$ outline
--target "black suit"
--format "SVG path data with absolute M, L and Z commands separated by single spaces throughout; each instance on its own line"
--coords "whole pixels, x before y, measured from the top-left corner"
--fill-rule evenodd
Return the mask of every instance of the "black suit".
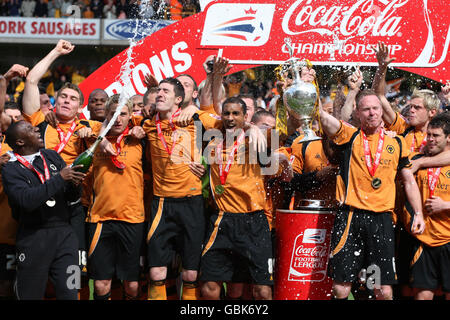
M 9 161 L 2 170 L 2 179 L 5 191 L 14 217 L 19 223 L 16 239 L 17 263 L 17 279 L 16 294 L 19 299 L 43 299 L 48 276 L 54 282 L 57 299 L 77 299 L 77 290 L 76 285 L 78 280 L 70 282 L 73 275 L 74 266 L 78 266 L 78 241 L 70 222 L 70 214 L 67 202 L 80 198 L 80 189 L 63 180 L 59 171 L 67 165 L 55 150 L 42 149 L 41 153 L 45 158 L 50 174 L 50 179 L 42 184 L 37 174 L 17 161 Z M 44 165 L 41 157 L 36 157 L 32 164 L 40 173 L 44 174 Z

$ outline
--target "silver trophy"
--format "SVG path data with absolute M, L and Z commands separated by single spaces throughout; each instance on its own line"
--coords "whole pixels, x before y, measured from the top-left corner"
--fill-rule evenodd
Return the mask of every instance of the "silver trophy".
M 286 37 L 285 43 L 289 51 L 290 59 L 284 62 L 288 64 L 288 70 L 292 73 L 293 79 L 292 85 L 285 90 L 283 96 L 283 101 L 289 113 L 289 115 L 294 117 L 300 121 L 304 136 L 300 142 L 319 140 L 322 139 L 317 136 L 311 128 L 311 123 L 315 105 L 316 105 L 317 95 L 316 87 L 311 83 L 305 82 L 301 80 L 299 70 L 306 66 L 307 66 L 306 61 L 293 57 L 293 50 L 290 39 Z

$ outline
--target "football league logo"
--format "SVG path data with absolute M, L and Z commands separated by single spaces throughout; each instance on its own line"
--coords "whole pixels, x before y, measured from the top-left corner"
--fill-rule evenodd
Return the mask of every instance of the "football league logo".
M 233 4 L 219 3 L 213 5 L 208 9 L 203 30 L 201 45 L 216 45 L 239 46 L 260 46 L 265 44 L 269 39 L 272 22 L 275 9 L 275 4 Z
M 325 240 L 326 233 L 326 229 L 306 229 L 304 232 L 303 241 L 301 242 L 306 243 L 312 243 L 319 244 L 324 242 Z

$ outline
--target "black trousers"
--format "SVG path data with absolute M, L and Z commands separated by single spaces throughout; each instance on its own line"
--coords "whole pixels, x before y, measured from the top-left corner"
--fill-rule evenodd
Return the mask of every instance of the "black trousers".
M 41 300 L 44 296 L 48 279 L 53 282 L 55 289 L 56 299 L 67 300 L 77 300 L 81 271 L 78 265 L 78 239 L 71 225 L 46 228 L 19 228 L 17 235 L 16 247 L 17 263 L 17 270 L 15 288 L 16 297 L 20 300 Z

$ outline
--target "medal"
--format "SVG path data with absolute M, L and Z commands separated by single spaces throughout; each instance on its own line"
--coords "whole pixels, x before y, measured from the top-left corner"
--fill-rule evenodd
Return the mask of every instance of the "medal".
M 216 185 L 215 189 L 215 193 L 218 195 L 224 194 L 223 193 L 225 190 L 224 186 L 220 184 L 218 185 Z
M 59 135 L 60 142 L 57 146 L 53 149 L 59 153 L 61 153 L 64 148 L 67 144 L 70 138 L 74 132 L 76 128 L 77 125 L 75 121 L 73 121 L 71 126 L 68 131 L 67 134 L 64 134 L 63 130 L 58 126 L 56 129 Z
M 377 178 L 374 178 L 371 183 L 372 187 L 375 189 L 381 188 L 380 187 L 382 183 L 381 179 Z
M 362 137 L 363 141 L 364 153 L 364 158 L 369 172 L 372 178 L 371 186 L 376 189 L 380 188 L 382 183 L 381 179 L 374 177 L 376 169 L 377 169 L 380 163 L 382 153 L 384 144 L 384 130 L 380 128 L 379 138 L 377 146 L 377 150 L 373 161 L 372 158 L 368 140 L 364 132 L 361 130 Z
M 50 179 L 50 174 L 47 163 L 45 159 L 42 154 L 43 153 L 39 153 L 42 159 L 44 168 L 44 174 L 41 173 L 35 169 L 33 165 L 32 165 L 24 158 L 20 155 L 16 153 L 14 153 L 14 154 L 19 162 L 28 169 L 34 171 L 37 175 L 42 184 L 43 184 L 48 180 Z
M 429 194 L 429 198 L 432 198 L 434 194 L 435 189 L 438 181 L 441 169 L 440 167 L 438 168 L 428 168 L 427 172 L 428 178 Z
M 56 201 L 52 198 L 51 198 L 46 201 L 46 205 L 50 207 L 54 207 L 56 203 Z
M 129 130 L 129 127 L 126 127 L 125 129 L 118 137 L 115 144 L 116 150 L 118 155 L 116 156 L 111 156 L 111 159 L 116 168 L 122 170 L 126 168 L 125 164 L 117 159 L 121 152 L 121 141 L 123 140 L 124 136 L 128 134 Z
M 173 141 L 171 149 L 169 149 L 168 145 L 165 139 L 162 131 L 160 118 L 159 111 L 156 115 L 156 119 L 155 124 L 156 122 L 157 133 L 162 145 L 166 151 L 169 155 L 169 159 L 170 159 L 176 143 L 176 141 L 178 137 L 175 125 L 174 126 L 173 119 L 176 117 L 180 114 L 181 110 L 179 107 L 169 120 L 169 126 L 171 127 L 172 133 L 172 141 Z
M 417 152 L 423 153 L 425 147 L 427 143 L 427 137 L 426 134 L 422 142 L 419 147 L 419 151 Z M 411 152 L 415 152 L 415 146 L 416 142 L 415 135 L 414 132 L 412 136 L 412 141 L 410 149 Z
M 236 153 L 239 146 L 242 142 L 245 137 L 245 133 L 243 130 L 234 143 L 229 155 L 227 155 L 227 162 L 225 168 L 223 166 L 222 155 L 222 151 L 224 140 L 216 146 L 216 153 L 217 161 L 219 168 L 219 172 L 220 184 L 215 187 L 215 194 L 219 195 L 223 194 L 224 190 L 224 186 L 229 172 L 231 168 L 231 165 L 234 160 L 234 154 Z

